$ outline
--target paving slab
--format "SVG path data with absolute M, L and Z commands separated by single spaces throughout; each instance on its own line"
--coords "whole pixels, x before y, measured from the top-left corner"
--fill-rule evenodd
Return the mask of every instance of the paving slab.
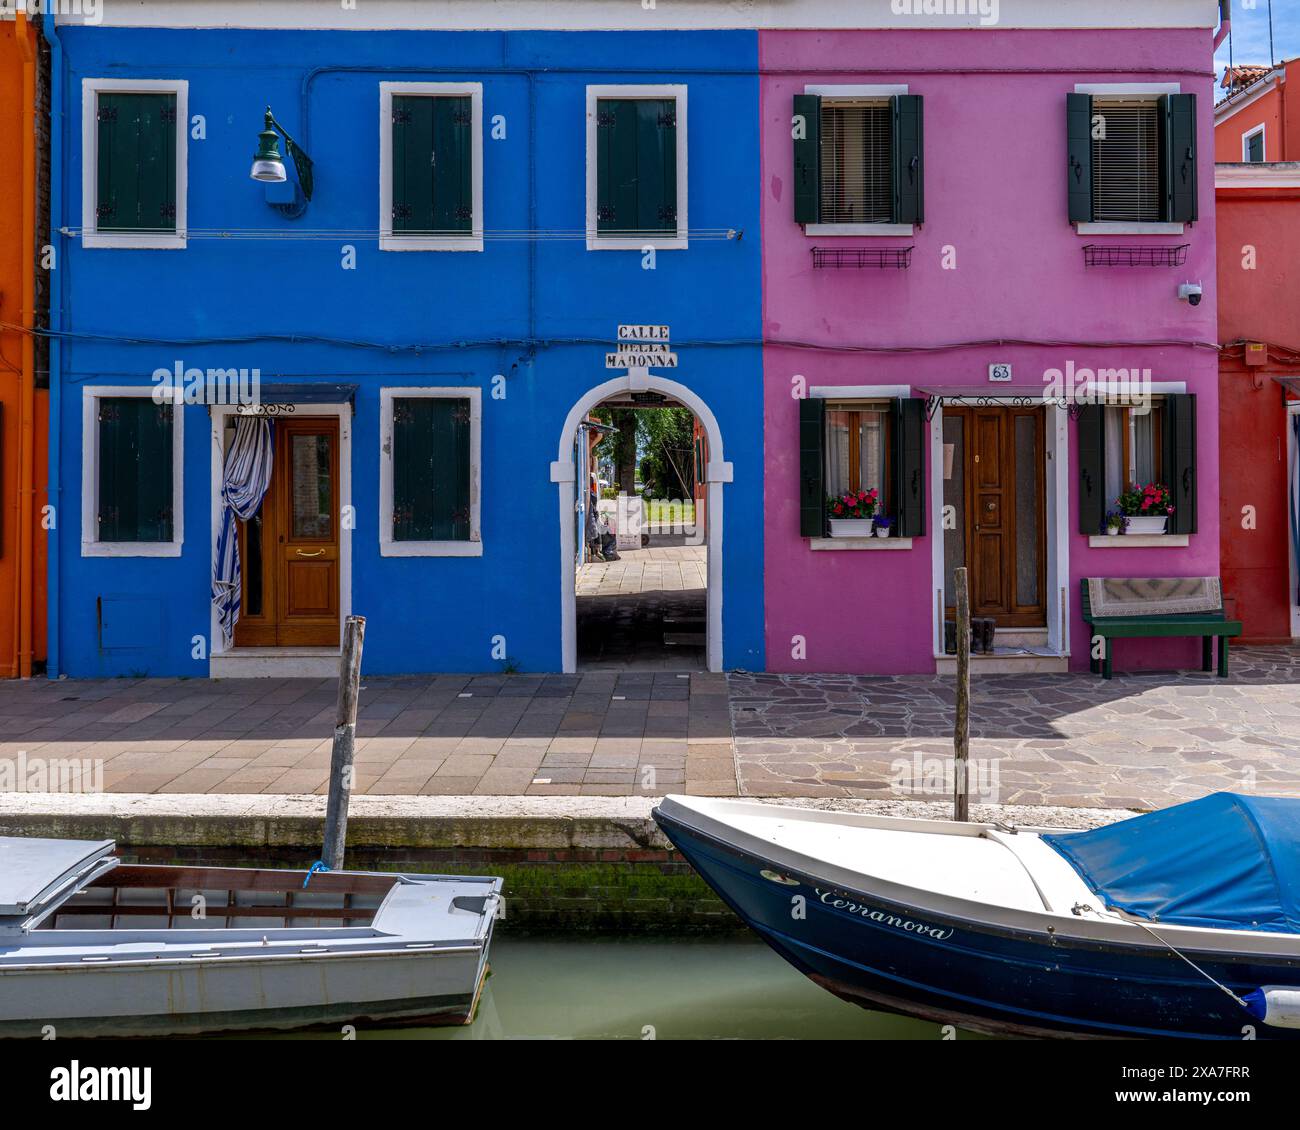
M 677 790 L 701 794 L 835 799 L 936 800 L 950 793 L 953 686 L 951 677 L 810 675 L 632 671 L 552 675 L 368 677 L 363 681 L 356 795 L 640 795 Z M 972 793 L 988 802 L 1150 809 L 1222 789 L 1300 796 L 1300 647 L 1235 648 L 1227 681 L 1196 671 L 1118 675 L 1108 682 L 1086 674 L 986 675 L 972 687 Z M 51 782 L 59 762 L 102 768 L 102 788 L 107 794 L 266 795 L 275 800 L 325 791 L 335 688 L 330 680 L 232 680 L 114 679 L 0 683 L 0 767 L 14 782 L 22 765 L 45 764 Z

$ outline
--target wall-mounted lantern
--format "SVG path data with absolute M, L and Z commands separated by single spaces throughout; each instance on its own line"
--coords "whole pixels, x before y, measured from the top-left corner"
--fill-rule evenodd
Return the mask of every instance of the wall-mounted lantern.
M 258 144 L 250 172 L 251 179 L 268 184 L 284 184 L 287 180 L 284 161 L 279 148 L 279 136 L 283 137 L 294 166 L 302 197 L 306 202 L 311 200 L 313 189 L 313 164 L 310 158 L 275 119 L 268 105 L 265 114 L 265 129 L 258 134 Z M 282 209 L 287 201 L 274 200 L 268 192 L 268 200 Z M 297 199 L 297 187 L 292 198 Z

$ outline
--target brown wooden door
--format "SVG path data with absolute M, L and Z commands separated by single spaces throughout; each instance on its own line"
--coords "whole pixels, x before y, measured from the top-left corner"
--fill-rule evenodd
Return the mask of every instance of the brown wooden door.
M 1043 489 L 1044 418 L 1042 410 L 995 407 L 944 409 L 962 418 L 962 453 L 965 488 L 964 558 L 968 566 L 972 616 L 993 618 L 1002 627 L 1040 627 L 1045 625 L 1045 551 Z
M 241 526 L 240 546 L 243 564 L 243 609 L 235 631 L 236 646 L 336 646 L 339 641 L 339 586 L 338 419 L 331 417 L 301 417 L 273 421 L 274 454 L 272 479 L 258 516 Z
M 981 410 L 972 413 L 969 435 L 970 446 L 967 481 L 971 492 L 968 504 L 972 569 L 971 605 L 974 616 L 1005 616 L 1008 612 L 1008 571 L 1013 562 L 1010 522 L 1007 503 L 1006 415 L 1002 410 Z

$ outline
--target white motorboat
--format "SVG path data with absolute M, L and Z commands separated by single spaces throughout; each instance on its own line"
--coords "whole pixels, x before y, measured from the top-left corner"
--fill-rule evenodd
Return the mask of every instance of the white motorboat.
M 122 864 L 114 853 L 115 842 L 0 837 L 0 1036 L 136 1036 L 343 1025 L 454 1024 L 471 1020 L 482 984 L 503 882 L 499 878 Z

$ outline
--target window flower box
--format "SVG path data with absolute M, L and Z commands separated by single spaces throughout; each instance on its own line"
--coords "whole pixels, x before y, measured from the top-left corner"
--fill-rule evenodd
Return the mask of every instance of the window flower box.
M 828 498 L 826 505 L 831 537 L 849 537 L 868 538 L 874 535 L 874 520 L 878 498 L 878 491 L 873 488 L 866 491 L 850 491 L 839 496 Z
M 1167 517 L 1135 516 L 1129 519 L 1128 533 L 1133 535 L 1148 534 L 1162 534 L 1166 532 Z
M 1157 535 L 1165 533 L 1169 516 L 1175 513 L 1171 493 L 1165 485 L 1158 483 L 1144 485 L 1133 484 L 1118 497 L 1116 504 L 1120 514 L 1126 518 L 1126 533 L 1134 535 Z
M 860 519 L 833 519 L 829 520 L 831 538 L 863 538 L 873 536 L 873 522 L 871 518 Z

